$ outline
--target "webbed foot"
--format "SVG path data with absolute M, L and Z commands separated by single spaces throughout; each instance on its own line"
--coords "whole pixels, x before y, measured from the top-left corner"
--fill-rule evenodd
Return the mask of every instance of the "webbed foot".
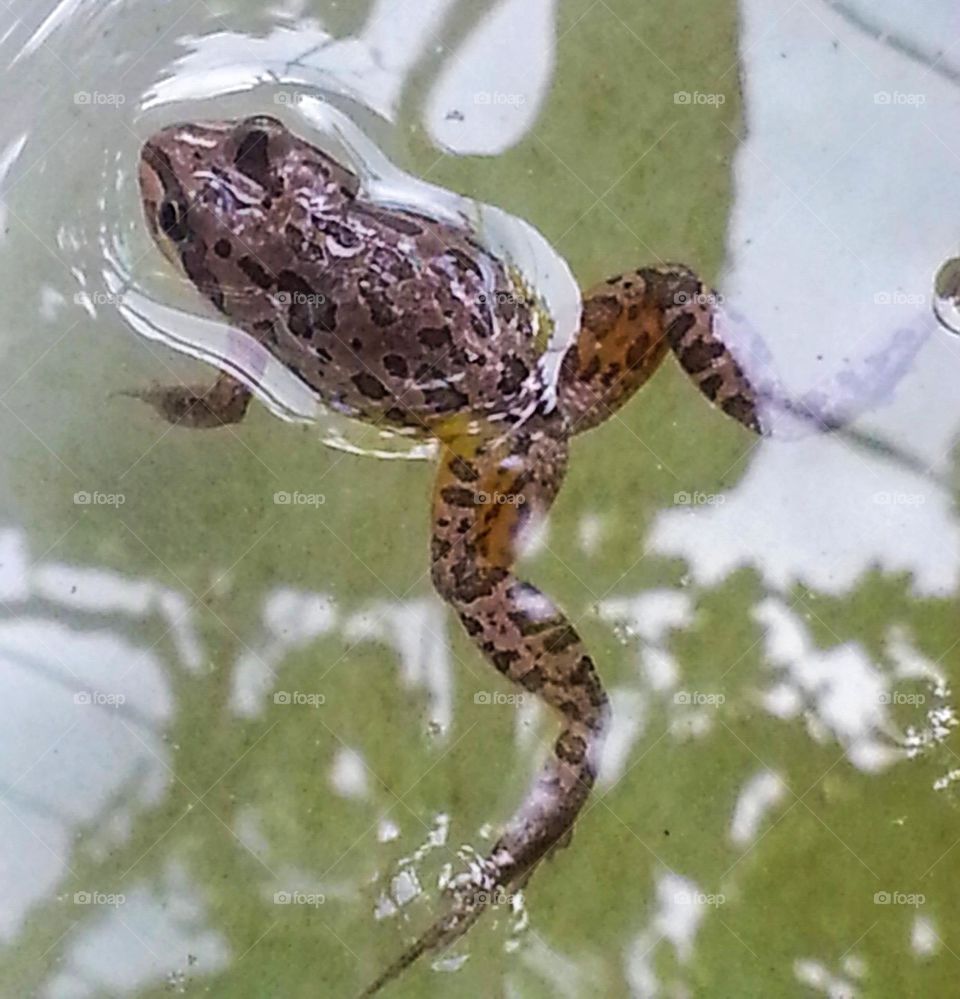
M 138 399 L 152 406 L 169 423 L 190 428 L 203 429 L 215 428 L 239 422 L 245 414 L 252 394 L 248 388 L 231 376 L 222 374 L 212 387 L 193 386 L 155 386 L 141 390 L 127 390 L 116 393 Z

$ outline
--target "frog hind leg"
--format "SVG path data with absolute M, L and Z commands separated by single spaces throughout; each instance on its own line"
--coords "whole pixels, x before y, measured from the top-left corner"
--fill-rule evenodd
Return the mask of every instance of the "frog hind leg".
M 518 890 L 547 853 L 565 843 L 594 783 L 609 712 L 608 700 L 591 658 L 570 621 L 546 595 L 514 574 L 513 566 L 528 530 L 547 512 L 562 483 L 567 454 L 565 425 L 558 415 L 552 420 L 538 416 L 503 440 L 483 443 L 466 437 L 446 442 L 435 486 L 432 545 L 432 577 L 438 593 L 454 608 L 470 636 L 496 670 L 558 711 L 563 726 L 550 756 L 489 854 L 470 872 L 457 876 L 447 890 L 450 902 L 447 912 L 362 994 L 372 995 L 422 955 L 441 950 L 460 938 L 500 893 Z
M 716 299 L 693 272 L 682 265 L 664 265 L 617 276 L 585 294 L 580 333 L 563 358 L 558 387 L 558 402 L 575 432 L 585 431 L 605 421 L 631 397 L 655 371 L 667 350 L 673 351 L 680 364 L 701 391 L 716 406 L 755 433 L 764 433 L 755 389 L 715 329 Z
M 219 427 L 240 422 L 246 413 L 252 393 L 244 384 L 226 373 L 222 373 L 210 388 L 183 386 L 157 386 L 142 390 L 126 391 L 121 393 L 141 400 L 149 404 L 170 423 L 189 428 L 206 429 Z

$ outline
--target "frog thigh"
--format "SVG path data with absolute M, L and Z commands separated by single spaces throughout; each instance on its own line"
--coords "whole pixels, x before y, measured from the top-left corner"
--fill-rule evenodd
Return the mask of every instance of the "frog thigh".
M 576 434 L 599 425 L 629 400 L 657 368 L 668 348 L 704 396 L 754 433 L 763 433 L 756 390 L 715 329 L 717 299 L 685 265 L 666 264 L 620 275 L 592 289 L 585 295 L 580 333 L 563 358 L 558 388 L 560 405 Z

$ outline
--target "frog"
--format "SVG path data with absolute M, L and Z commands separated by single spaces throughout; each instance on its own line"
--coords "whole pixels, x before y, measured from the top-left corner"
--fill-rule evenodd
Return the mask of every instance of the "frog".
M 439 953 L 461 938 L 498 896 L 523 889 L 542 860 L 567 843 L 597 780 L 604 738 L 610 728 L 610 701 L 593 657 L 567 614 L 545 593 L 516 573 L 516 565 L 532 527 L 546 518 L 564 482 L 572 439 L 612 419 L 671 354 L 709 402 L 755 436 L 765 433 L 758 394 L 717 328 L 717 298 L 688 265 L 659 263 L 607 278 L 583 293 L 579 329 L 550 375 L 538 335 L 535 296 L 519 294 L 509 262 L 499 258 L 469 226 L 369 197 L 357 172 L 268 114 L 247 118 L 171 124 L 150 137 L 139 152 L 139 189 L 146 225 L 159 248 L 224 319 L 263 346 L 334 411 L 379 427 L 435 442 L 437 458 L 430 508 L 430 576 L 436 593 L 451 609 L 481 656 L 501 675 L 551 708 L 560 728 L 551 753 L 487 854 L 446 884 L 443 913 L 360 994 L 373 996 L 423 955 Z M 208 386 L 157 386 L 136 392 L 169 422 L 188 429 L 213 429 L 238 423 L 248 411 L 252 390 L 225 369 Z

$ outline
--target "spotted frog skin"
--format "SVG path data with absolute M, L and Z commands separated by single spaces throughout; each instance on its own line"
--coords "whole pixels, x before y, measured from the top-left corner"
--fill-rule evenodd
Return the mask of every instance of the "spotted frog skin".
M 440 457 L 432 501 L 432 583 L 494 669 L 556 710 L 562 728 L 550 758 L 482 864 L 453 880 L 445 913 L 362 994 L 372 995 L 421 955 L 445 947 L 464 934 L 488 905 L 492 894 L 521 888 L 544 856 L 566 841 L 594 783 L 610 711 L 596 666 L 574 626 L 548 596 L 515 575 L 514 566 L 525 531 L 548 511 L 564 480 L 570 438 L 601 423 L 625 403 L 671 350 L 706 397 L 750 430 L 762 433 L 754 391 L 714 329 L 712 300 L 692 271 L 682 266 L 655 266 L 612 278 L 585 295 L 579 334 L 563 357 L 554 394 L 541 369 L 532 302 L 517 294 L 506 267 L 465 228 L 365 199 L 358 176 L 271 118 L 259 116 L 238 121 L 172 125 L 153 136 L 141 149 L 140 182 L 144 215 L 157 243 L 225 318 L 261 343 L 334 409 L 365 421 L 438 441 Z M 157 388 L 138 393 L 171 421 L 190 427 L 215 427 L 242 419 L 250 399 L 249 390 L 224 372 L 210 388 Z

